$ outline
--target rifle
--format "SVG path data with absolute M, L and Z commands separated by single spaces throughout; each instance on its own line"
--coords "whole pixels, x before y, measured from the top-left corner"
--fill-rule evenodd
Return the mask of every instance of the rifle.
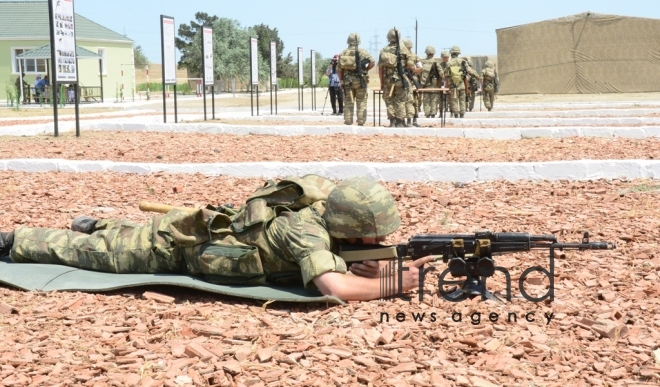
M 549 250 L 550 272 L 539 266 L 528 269 L 521 276 L 521 284 L 528 274 L 535 271 L 545 272 L 552 284 L 554 280 L 554 250 L 605 250 L 616 249 L 616 244 L 609 242 L 590 242 L 589 233 L 585 232 L 581 243 L 559 243 L 554 235 L 531 235 L 527 233 L 495 233 L 488 231 L 482 231 L 472 234 L 416 234 L 405 243 L 392 246 L 372 245 L 341 245 L 339 255 L 347 262 L 384 259 L 410 259 L 414 260 L 433 255 L 437 256 L 435 260 L 442 260 L 448 267 L 440 276 L 440 281 L 444 284 L 461 284 L 461 288 L 450 295 L 439 289 L 446 299 L 459 301 L 466 298 L 470 295 L 481 294 L 483 299 L 489 298 L 500 301 L 486 289 L 486 280 L 498 271 L 504 274 L 510 282 L 510 277 L 507 269 L 495 265 L 494 256 L 511 253 L 542 249 Z M 447 274 L 457 277 L 468 277 L 463 281 L 443 281 Z M 511 300 L 509 283 L 507 289 L 507 300 Z M 547 296 L 553 296 L 553 285 Z
M 469 96 L 468 85 L 467 76 L 468 72 L 467 67 L 467 62 L 466 60 L 462 60 L 461 67 L 462 78 L 463 80 L 466 92 L 466 96 Z
M 437 80 L 441 79 L 440 78 L 440 76 L 437 64 L 434 61 L 425 82 L 425 87 L 427 87 L 431 84 L 431 80 L 435 78 L 437 83 Z
M 364 79 L 364 75 L 368 74 L 365 70 L 368 66 L 370 62 L 368 59 L 365 59 L 363 64 L 360 58 L 359 51 L 359 47 L 356 43 L 355 54 L 356 70 L 359 78 L 361 87 L 366 90 L 366 83 Z
M 396 48 L 395 54 L 397 58 L 397 72 L 400 79 L 405 90 L 409 88 L 409 84 L 404 73 L 404 71 L 403 67 L 401 63 L 401 57 L 400 42 L 399 37 L 398 30 L 395 28 Z

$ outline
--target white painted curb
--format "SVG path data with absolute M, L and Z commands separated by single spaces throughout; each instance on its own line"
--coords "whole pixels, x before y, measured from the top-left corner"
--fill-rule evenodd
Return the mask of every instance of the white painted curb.
M 146 174 L 158 172 L 192 174 L 197 173 L 214 176 L 222 175 L 251 178 L 271 178 L 290 175 L 302 175 L 312 173 L 335 179 L 342 179 L 354 176 L 365 176 L 384 181 L 419 181 L 464 182 L 503 180 L 511 181 L 524 180 L 581 180 L 625 178 L 630 179 L 660 179 L 660 160 L 588 160 L 519 163 L 515 162 L 505 163 L 489 162 L 467 163 L 436 162 L 422 163 L 374 163 L 352 162 L 320 162 L 298 163 L 264 162 L 190 164 L 138 163 L 103 161 L 86 161 L 55 159 L 12 159 L 0 161 L 0 171 L 49 172 L 55 171 L 66 172 L 112 172 Z

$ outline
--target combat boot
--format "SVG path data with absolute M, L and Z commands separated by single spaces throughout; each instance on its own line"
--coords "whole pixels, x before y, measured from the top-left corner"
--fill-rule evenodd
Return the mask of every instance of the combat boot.
M 400 119 L 396 118 L 395 121 L 396 119 L 396 127 L 405 127 L 405 121 L 404 119 Z
M 392 118 L 389 119 L 390 123 L 389 127 L 396 127 L 396 119 Z
M 411 118 L 406 118 L 405 125 L 403 126 L 408 127 L 412 126 L 411 123 Z
M 431 114 L 433 115 L 430 115 L 430 118 L 435 118 L 435 114 Z
M 91 234 L 95 231 L 95 227 L 98 220 L 90 217 L 84 216 L 80 216 L 75 218 L 72 222 L 71 227 L 70 227 L 72 231 L 79 232 L 92 235 Z
M 460 113 L 460 118 L 464 118 L 465 113 Z
M 412 125 L 416 127 L 420 127 L 420 126 L 417 121 L 417 118 L 413 118 Z
M 0 232 L 0 257 L 2 257 L 9 254 L 13 245 L 14 239 L 14 235 L 13 231 L 11 232 Z

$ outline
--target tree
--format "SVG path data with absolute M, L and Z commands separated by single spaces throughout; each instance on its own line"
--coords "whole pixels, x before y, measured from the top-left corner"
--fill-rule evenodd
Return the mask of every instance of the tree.
M 145 54 L 144 53 L 141 46 L 139 45 L 135 45 L 133 49 L 134 51 L 134 64 L 136 68 L 140 69 L 144 69 L 148 64 L 149 66 L 149 61 Z
M 195 20 L 191 21 L 189 26 L 184 23 L 179 26 L 178 36 L 175 40 L 175 46 L 182 54 L 181 58 L 178 63 L 179 68 L 186 68 L 192 77 L 201 77 L 203 72 L 203 65 L 201 55 L 201 31 L 203 27 L 211 27 L 220 19 L 216 16 L 210 16 L 204 12 L 197 12 L 195 15 Z
M 256 34 L 258 39 L 258 49 L 262 60 L 267 61 L 269 67 L 270 65 L 271 49 L 270 45 L 272 40 L 276 42 L 276 57 L 277 73 L 278 77 L 282 77 L 282 69 L 284 68 L 283 57 L 284 44 L 280 38 L 277 28 L 271 29 L 268 25 L 262 24 L 253 26 L 252 29 Z

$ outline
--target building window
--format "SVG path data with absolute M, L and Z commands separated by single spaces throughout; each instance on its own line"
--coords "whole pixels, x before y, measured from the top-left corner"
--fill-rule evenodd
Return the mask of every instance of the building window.
M 101 56 L 101 71 L 103 75 L 106 75 L 107 74 L 106 67 L 106 63 L 105 48 L 98 48 L 97 51 L 98 55 Z
M 19 61 L 22 62 L 22 70 L 27 74 L 38 74 L 46 72 L 46 59 L 20 59 L 16 57 L 25 52 L 32 50 L 32 48 L 14 48 L 12 54 L 14 59 L 13 64 L 13 73 L 18 73 L 20 68 Z

